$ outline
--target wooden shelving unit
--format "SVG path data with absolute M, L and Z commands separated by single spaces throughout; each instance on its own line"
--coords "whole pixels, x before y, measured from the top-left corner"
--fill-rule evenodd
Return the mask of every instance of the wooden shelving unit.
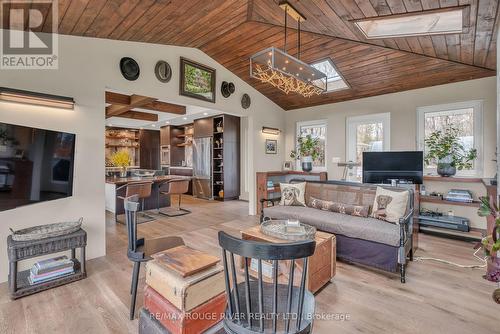
M 473 202 L 469 203 L 451 201 L 439 198 L 440 197 L 434 196 L 420 196 L 420 202 L 425 203 L 431 203 L 449 205 L 463 206 L 472 207 L 478 207 L 480 206 L 480 202 L 475 200 Z
M 105 155 L 107 159 L 114 153 L 121 150 L 127 150 L 131 157 L 132 161 L 132 165 L 140 165 L 140 136 L 138 130 L 121 128 L 107 127 L 105 133 L 105 145 L 106 151 Z
M 213 194 L 214 200 L 229 200 L 238 199 L 240 195 L 239 147 L 240 119 L 237 117 L 229 115 L 221 115 L 213 118 L 212 127 L 213 142 L 212 161 L 213 183 L 212 182 Z
M 431 175 L 428 175 L 424 176 L 424 181 L 437 182 L 445 182 L 464 183 L 481 183 L 483 179 L 479 178 L 459 177 L 444 177 Z

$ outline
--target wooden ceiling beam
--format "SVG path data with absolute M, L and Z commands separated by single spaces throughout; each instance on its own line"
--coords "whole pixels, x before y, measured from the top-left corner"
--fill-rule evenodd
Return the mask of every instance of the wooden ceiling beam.
M 135 108 L 139 108 L 148 110 L 182 115 L 186 114 L 186 107 L 181 105 L 158 101 L 157 99 L 136 95 L 129 96 L 129 95 L 111 92 L 106 92 L 106 103 L 111 105 L 106 108 L 106 116 L 107 118 L 121 114 Z M 147 100 L 140 99 L 142 98 L 146 98 L 150 100 Z
M 106 116 L 107 118 L 120 115 L 134 108 L 142 107 L 157 100 L 154 98 L 134 94 L 130 96 L 130 104 L 126 105 L 115 105 L 113 104 L 107 107 L 106 108 Z
M 126 118 L 131 119 L 148 121 L 153 122 L 157 122 L 159 119 L 158 115 L 156 114 L 141 112 L 133 110 L 131 110 L 116 116 L 114 117 Z

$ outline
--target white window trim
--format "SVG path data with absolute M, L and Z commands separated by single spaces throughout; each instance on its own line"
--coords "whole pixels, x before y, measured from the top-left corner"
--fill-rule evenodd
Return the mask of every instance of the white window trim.
M 417 149 L 424 151 L 424 119 L 425 113 L 432 112 L 449 111 L 461 109 L 473 108 L 474 126 L 474 147 L 477 151 L 477 157 L 475 161 L 475 169 L 471 171 L 457 171 L 457 176 L 469 176 L 483 177 L 483 100 L 472 100 L 462 102 L 420 107 L 417 108 Z M 433 168 L 424 168 L 424 174 L 436 174 L 436 170 Z
M 390 112 L 386 113 L 381 113 L 347 117 L 346 120 L 346 153 L 347 161 L 351 161 L 356 162 L 356 129 L 358 125 L 365 124 L 375 123 L 380 122 L 383 124 L 383 147 L 384 151 L 390 151 Z
M 319 119 L 321 120 L 306 121 L 302 121 L 296 122 L 295 145 L 294 149 L 296 149 L 297 145 L 297 140 L 299 136 L 300 131 L 300 127 L 305 126 L 325 126 L 325 155 L 324 162 L 325 160 L 325 165 L 321 167 L 314 166 L 312 172 L 320 172 L 327 171 L 327 154 L 328 150 L 327 146 L 328 132 L 328 126 L 327 119 Z M 301 165 L 300 161 L 296 161 L 296 166 L 298 171 L 302 168 Z

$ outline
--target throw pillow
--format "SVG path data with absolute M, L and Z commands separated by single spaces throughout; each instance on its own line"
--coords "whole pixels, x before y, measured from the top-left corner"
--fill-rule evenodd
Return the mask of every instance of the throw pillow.
M 400 219 L 405 215 L 407 207 L 409 195 L 409 191 L 392 191 L 381 187 L 377 187 L 373 208 L 372 217 L 389 222 L 398 224 Z
M 309 206 L 313 208 L 345 214 L 355 216 L 364 217 L 368 217 L 369 213 L 369 206 L 355 205 L 318 199 L 311 196 Z
M 280 183 L 281 194 L 281 198 L 280 205 L 285 206 L 306 206 L 305 201 L 305 190 L 306 182 L 289 184 L 285 183 Z

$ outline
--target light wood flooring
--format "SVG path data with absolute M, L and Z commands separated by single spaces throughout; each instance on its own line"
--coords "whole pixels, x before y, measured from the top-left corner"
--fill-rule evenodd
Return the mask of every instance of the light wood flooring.
M 462 269 L 439 263 L 415 261 L 408 266 L 407 284 L 400 284 L 398 275 L 392 275 L 344 263 L 337 263 L 337 276 L 316 295 L 316 312 L 332 318 L 332 314 L 348 315 L 348 320 L 317 320 L 314 324 L 314 333 L 469 333 L 499 333 L 500 319 L 500 306 L 493 302 L 491 294 L 496 285 L 481 279 L 484 269 Z M 112 215 L 107 215 L 107 256 L 88 261 L 88 278 L 84 280 L 14 301 L 9 300 L 7 284 L 0 284 L 0 333 L 69 333 L 73 334 L 126 333 L 137 333 L 138 321 L 128 321 L 129 293 L 132 266 L 126 256 L 126 231 L 124 226 L 114 224 Z M 247 203 L 236 201 L 222 203 L 188 199 L 185 206 L 193 211 L 191 215 L 175 218 L 161 218 L 157 221 L 139 225 L 140 234 L 149 237 L 180 234 L 188 245 L 215 255 L 220 255 L 216 234 L 220 230 L 238 234 L 240 230 L 257 224 L 257 218 L 247 215 Z M 430 236 L 420 235 L 420 247 L 415 256 L 437 257 L 465 264 L 477 263 L 472 256 L 473 244 Z M 144 272 L 142 270 L 138 296 L 138 310 L 142 303 L 142 289 L 144 285 Z

